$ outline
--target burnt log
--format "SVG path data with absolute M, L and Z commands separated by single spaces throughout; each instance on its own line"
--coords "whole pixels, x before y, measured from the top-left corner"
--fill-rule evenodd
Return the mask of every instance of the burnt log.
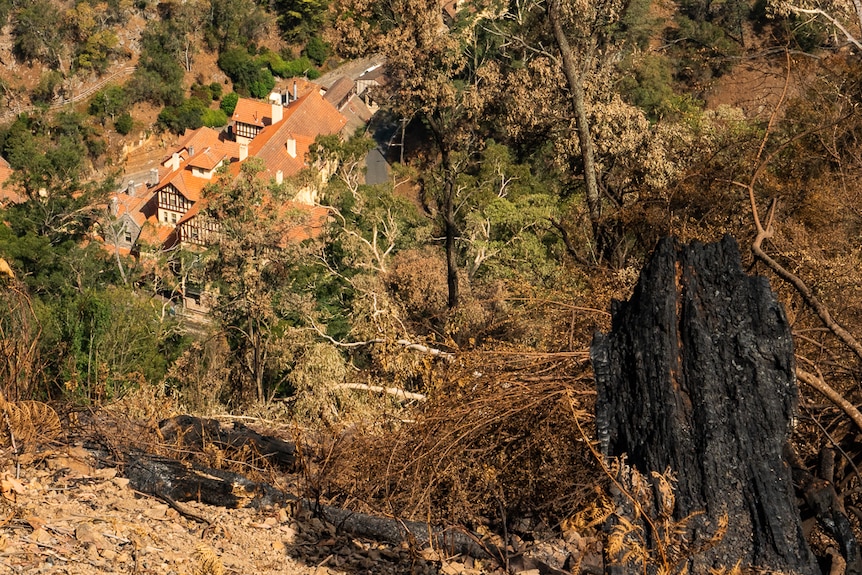
M 433 527 L 426 523 L 372 515 L 343 509 L 282 491 L 269 484 L 252 481 L 241 474 L 198 466 L 167 457 L 143 453 L 135 453 L 127 456 L 123 469 L 131 487 L 137 491 L 160 498 L 173 506 L 178 502 L 194 501 L 227 508 L 265 508 L 291 505 L 307 510 L 333 525 L 340 531 L 356 536 L 396 544 L 408 542 L 420 549 L 430 546 L 454 554 L 463 554 L 478 558 L 502 560 L 505 553 L 490 542 L 483 541 L 480 535 L 459 528 Z M 192 517 L 207 522 L 205 518 Z
M 123 470 L 132 489 L 170 501 L 194 501 L 227 508 L 241 508 L 245 507 L 260 508 L 282 505 L 295 498 L 265 483 L 255 482 L 237 473 L 198 466 L 167 457 L 142 453 L 127 455 Z
M 179 448 L 191 448 L 198 451 L 203 451 L 206 445 L 212 445 L 226 451 L 249 449 L 272 465 L 282 470 L 290 472 L 295 471 L 296 463 L 295 445 L 275 437 L 262 435 L 236 421 L 229 427 L 213 419 L 205 419 L 183 414 L 159 421 L 159 430 L 164 440 L 173 443 Z
M 644 474 L 672 470 L 677 476 L 674 517 L 681 522 L 695 512 L 704 514 L 691 525 L 717 524 L 724 515 L 730 522 L 720 543 L 687 560 L 690 573 L 704 573 L 721 566 L 745 565 L 788 573 L 820 573 L 804 537 L 790 469 L 783 455 L 797 402 L 794 351 L 789 323 L 766 278 L 744 274 L 737 244 L 729 235 L 719 243 L 682 245 L 672 237 L 661 241 L 643 271 L 630 301 L 613 303 L 611 332 L 595 336 L 590 352 L 597 386 L 596 422 L 601 450 L 605 456 L 627 456 L 628 463 Z

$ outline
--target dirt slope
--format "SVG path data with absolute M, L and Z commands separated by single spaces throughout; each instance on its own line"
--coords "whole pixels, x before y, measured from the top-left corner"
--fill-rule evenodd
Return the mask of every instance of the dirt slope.
M 93 456 L 81 447 L 67 447 L 24 458 L 18 476 L 12 459 L 5 457 L 0 472 L 0 574 L 54 574 L 83 575 L 121 573 L 172 575 L 267 574 L 392 573 L 482 572 L 460 564 L 453 568 L 449 561 L 428 562 L 405 547 L 392 547 L 336 535 L 336 529 L 310 516 L 296 516 L 290 508 L 264 510 L 218 508 L 192 502 L 180 504 L 187 517 L 162 501 L 134 492 L 116 468 L 97 468 Z M 208 522 L 195 521 L 193 515 Z

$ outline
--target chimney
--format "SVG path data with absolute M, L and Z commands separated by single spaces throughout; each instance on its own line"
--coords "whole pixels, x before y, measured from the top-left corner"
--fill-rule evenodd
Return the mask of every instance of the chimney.
M 148 184 L 151 186 L 153 186 L 157 185 L 159 180 L 158 173 L 158 169 L 154 168 L 153 167 L 150 171 L 150 176 Z
M 275 181 L 277 185 L 281 185 L 283 182 L 283 171 L 281 170 L 277 170 L 276 173 L 275 177 Z
M 245 160 L 248 156 L 248 143 L 239 143 L 239 161 L 241 162 Z
M 127 194 L 133 197 L 135 196 L 135 194 L 136 184 L 134 180 L 129 180 L 127 186 Z
M 171 167 L 172 171 L 176 171 L 179 170 L 180 164 L 180 156 L 178 152 L 173 152 L 171 162 L 172 166 Z
M 116 216 L 118 212 L 118 199 L 116 196 L 112 196 L 110 200 L 110 213 L 112 216 Z
M 293 86 L 293 100 L 295 101 L 297 98 L 297 83 L 298 82 L 294 81 Z
M 288 154 L 291 158 L 296 158 L 297 154 L 296 143 L 295 139 L 291 134 L 286 141 L 286 150 Z
M 195 152 L 195 150 L 194 146 L 189 146 L 188 149 L 189 158 L 193 157 Z
M 272 112 L 272 123 L 275 124 L 279 122 L 283 119 L 283 109 L 280 102 L 271 102 Z

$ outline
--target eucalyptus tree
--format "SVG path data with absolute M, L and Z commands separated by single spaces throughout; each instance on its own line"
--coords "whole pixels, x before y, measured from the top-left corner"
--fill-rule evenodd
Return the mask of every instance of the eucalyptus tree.
M 858 50 L 862 50 L 862 4 L 857 0 L 769 0 L 767 4 L 770 10 L 774 15 L 787 17 L 792 15 L 801 17 L 801 19 L 816 19 L 830 27 L 834 32 L 835 44 L 839 45 L 844 42 L 851 44 Z
M 555 222 L 571 253 L 584 262 L 608 260 L 620 265 L 626 259 L 626 232 L 617 215 L 628 205 L 665 187 L 679 171 L 678 158 L 674 158 L 672 118 L 649 121 L 646 112 L 627 100 L 620 90 L 624 74 L 620 67 L 628 55 L 638 53 L 651 31 L 642 3 L 619 0 L 530 0 L 509 5 L 506 10 L 481 24 L 490 33 L 504 39 L 495 55 L 507 97 L 503 101 L 502 122 L 509 145 L 519 151 L 519 157 L 528 157 L 546 173 L 552 173 L 562 186 L 561 201 L 568 206 Z
M 198 215 L 217 221 L 217 243 L 213 244 L 205 258 L 203 275 L 214 297 L 212 312 L 223 332 L 231 349 L 230 366 L 234 389 L 240 397 L 250 391 L 259 402 L 267 401 L 277 390 L 285 375 L 281 344 L 286 328 L 283 317 L 290 311 L 291 273 L 300 260 L 300 246 L 287 238 L 291 228 L 301 224 L 308 215 L 307 211 L 293 209 L 281 202 L 280 190 L 257 176 L 264 166 L 259 159 L 252 158 L 243 163 L 240 174 L 235 180 L 226 175 L 203 191 L 208 203 L 205 213 Z
M 445 22 L 439 0 L 398 0 L 394 2 L 355 0 L 346 0 L 336 5 L 336 10 L 346 9 L 336 23 L 336 29 L 345 30 L 354 26 L 365 31 L 361 38 L 347 33 L 337 46 L 343 51 L 385 53 L 388 79 L 386 90 L 395 113 L 406 121 L 413 121 L 426 128 L 434 148 L 432 162 L 436 181 L 426 185 L 426 191 L 434 190 L 433 197 L 426 197 L 426 203 L 440 221 L 446 258 L 448 301 L 449 308 L 457 307 L 461 298 L 459 278 L 458 243 L 460 231 L 456 215 L 458 174 L 464 171 L 483 141 L 482 122 L 487 116 L 486 110 L 496 97 L 495 64 L 479 41 L 483 30 L 477 25 L 485 16 L 482 7 L 453 21 Z

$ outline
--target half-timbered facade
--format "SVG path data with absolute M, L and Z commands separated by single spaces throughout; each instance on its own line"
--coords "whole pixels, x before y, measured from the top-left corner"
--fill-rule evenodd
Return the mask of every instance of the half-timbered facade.
M 231 118 L 232 124 L 232 129 L 235 139 L 239 143 L 250 143 L 265 127 L 281 122 L 283 115 L 283 108 L 280 95 L 268 103 L 242 98 L 238 100 L 235 110 Z
M 176 225 L 185 213 L 194 205 L 194 201 L 186 197 L 171 183 L 168 183 L 159 190 L 157 195 L 158 199 L 158 221 L 163 224 L 168 225 Z
M 206 213 L 201 213 L 199 208 L 189 211 L 177 226 L 179 243 L 190 245 L 203 246 L 211 245 L 218 242 L 221 238 L 217 221 Z

